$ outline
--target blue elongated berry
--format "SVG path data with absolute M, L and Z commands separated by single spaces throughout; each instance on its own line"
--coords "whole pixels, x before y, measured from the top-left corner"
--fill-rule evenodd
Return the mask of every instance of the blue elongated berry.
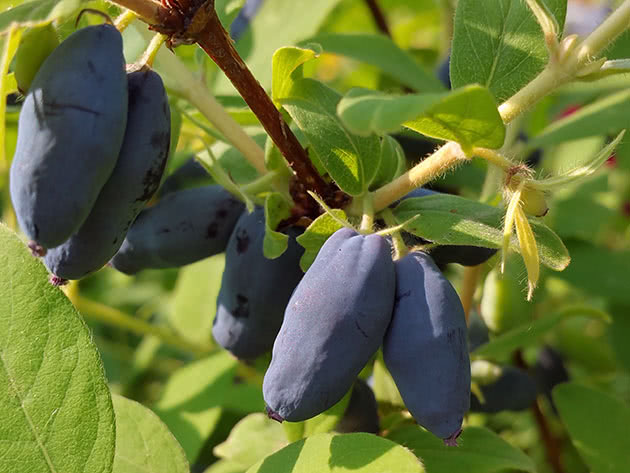
M 48 251 L 43 261 L 57 279 L 78 279 L 106 264 L 121 246 L 129 228 L 139 213 L 158 188 L 169 152 L 170 138 L 170 114 L 167 96 L 160 76 L 152 70 L 146 69 L 128 74 L 129 101 L 126 133 L 115 168 L 99 195 L 88 217 L 78 231 L 62 244 Z
M 183 266 L 225 251 L 231 233 L 245 206 L 219 185 L 212 185 L 202 187 L 187 189 L 168 194 L 155 205 L 142 211 L 129 230 L 121 247 L 111 261 L 111 265 L 118 270 L 127 274 L 133 274 L 143 269 L 152 268 L 156 269 Z
M 384 340 L 383 347 L 384 361 L 394 380 L 407 407 L 417 422 L 439 437 L 453 442 L 460 430 L 463 418 L 469 407 L 470 395 L 470 364 L 467 343 L 466 321 L 460 300 L 455 290 L 426 253 L 412 252 L 395 263 L 396 273 L 396 300 L 391 323 Z
M 263 254 L 263 243 L 265 232 L 265 223 L 264 210 L 260 207 L 250 214 L 244 213 L 238 220 L 227 246 L 225 260 L 225 268 L 217 301 L 217 308 L 212 331 L 215 340 L 224 348 L 240 359 L 250 359 L 258 357 L 271 349 L 282 322 L 286 306 L 293 291 L 304 274 L 298 264 L 304 249 L 294 239 L 304 231 L 298 228 L 290 228 L 287 232 L 289 236 L 288 248 L 281 256 L 273 260 L 265 258 Z
M 395 276 L 389 245 L 385 239 L 376 235 L 364 236 L 344 227 L 331 236 L 322 247 L 315 260 L 298 285 L 289 301 L 282 326 L 273 347 L 272 360 L 263 381 L 263 394 L 270 416 L 277 420 L 301 421 L 313 417 L 337 403 L 348 391 L 361 370 L 380 346 L 391 318 L 395 289 Z
M 10 173 L 10 194 L 20 226 L 39 251 L 60 245 L 82 225 L 92 208 L 103 186 L 113 171 L 122 144 L 127 118 L 127 82 L 121 35 L 113 26 L 105 24 L 81 29 L 72 34 L 47 57 L 34 78 L 21 110 L 18 126 L 18 139 Z

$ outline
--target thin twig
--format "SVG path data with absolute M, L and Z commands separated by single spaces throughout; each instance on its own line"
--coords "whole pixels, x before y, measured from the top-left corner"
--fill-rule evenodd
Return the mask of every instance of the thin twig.
M 280 151 L 287 160 L 300 182 L 309 190 L 323 197 L 328 203 L 332 197 L 331 188 L 318 173 L 310 160 L 306 151 L 301 145 L 264 89 L 255 78 L 234 47 L 232 41 L 220 22 L 211 1 L 200 8 L 192 21 L 191 26 L 187 32 L 222 70 L 259 120 Z M 199 29 L 194 28 L 195 23 L 199 25 Z
M 383 12 L 376 0 L 365 0 L 367 5 L 378 28 L 382 33 L 391 38 L 391 32 L 388 25 L 387 21 Z
M 537 425 L 540 437 L 545 447 L 548 461 L 555 473 L 567 473 L 561 461 L 561 449 L 558 441 L 549 428 L 547 421 L 537 402 L 534 402 L 531 407 L 531 410 Z M 513 358 L 516 366 L 526 371 L 530 368 L 525 361 L 521 349 L 514 352 Z

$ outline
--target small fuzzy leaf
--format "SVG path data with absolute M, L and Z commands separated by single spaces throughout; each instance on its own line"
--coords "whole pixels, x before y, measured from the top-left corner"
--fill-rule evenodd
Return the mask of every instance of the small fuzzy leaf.
M 305 273 L 316 257 L 321 247 L 331 235 L 342 227 L 341 223 L 330 215 L 324 214 L 315 219 L 302 235 L 298 236 L 295 240 L 306 249 L 300 261 L 300 266 Z M 336 217 L 346 220 L 346 213 L 339 209 L 331 210 Z
M 265 213 L 265 225 L 266 229 L 263 244 L 263 253 L 266 258 L 273 259 L 280 257 L 286 250 L 288 246 L 288 235 L 275 231 L 276 228 L 280 222 L 286 219 L 290 216 L 290 205 L 280 193 L 271 193 L 266 197 L 264 209 Z
M 290 91 L 293 81 L 302 78 L 301 67 L 305 62 L 315 59 L 321 53 L 321 49 L 317 45 L 309 44 L 307 48 L 291 47 L 283 47 L 275 51 L 272 60 L 273 75 L 272 78 L 272 96 L 274 101 L 279 105 L 279 101 L 287 96 Z

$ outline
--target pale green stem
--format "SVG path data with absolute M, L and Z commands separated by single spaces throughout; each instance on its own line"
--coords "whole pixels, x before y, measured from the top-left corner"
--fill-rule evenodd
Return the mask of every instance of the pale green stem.
M 249 163 L 262 175 L 267 173 L 265 165 L 264 151 L 229 114 L 209 92 L 205 84 L 194 76 L 183 62 L 172 52 L 162 50 L 158 53 L 157 60 L 160 67 L 172 80 L 172 88 L 197 108 L 226 138 L 233 146 L 241 152 Z M 137 28 L 146 38 L 151 37 L 151 32 L 143 28 Z
M 114 21 L 114 26 L 121 32 L 125 30 L 137 17 L 137 14 L 133 11 L 127 10 L 120 14 Z
M 537 77 L 504 103 L 499 106 L 499 112 L 504 122 L 508 123 L 558 87 L 571 81 L 579 74 L 580 70 L 596 59 L 597 55 L 603 51 L 609 44 L 630 26 L 630 0 L 625 0 L 623 4 L 618 8 L 595 30 L 580 44 L 565 44 L 566 51 L 564 57 L 560 57 L 558 61 L 551 61 L 543 71 Z M 567 38 L 567 42 L 574 41 L 574 38 Z
M 159 33 L 154 35 L 149 44 L 147 48 L 138 62 L 141 65 L 147 65 L 148 67 L 152 67 L 156 56 L 164 43 L 168 37 L 165 35 Z
M 372 193 L 374 211 L 378 212 L 384 209 L 392 203 L 403 197 L 415 188 L 419 187 L 441 175 L 455 165 L 467 160 L 466 156 L 459 145 L 454 142 L 450 142 L 443 146 L 430 156 L 411 169 L 388 184 L 378 189 Z M 350 207 L 348 212 L 357 214 L 361 210 Z
M 367 193 L 363 198 L 363 212 L 361 224 L 360 229 L 364 232 L 368 233 L 372 231 L 374 223 L 374 217 L 373 200 L 371 194 Z
M 87 318 L 130 331 L 138 335 L 152 335 L 156 337 L 166 344 L 184 351 L 198 355 L 203 355 L 213 350 L 212 346 L 205 346 L 194 344 L 182 338 L 174 332 L 165 328 L 154 325 L 103 304 L 86 299 L 77 294 L 68 295 L 78 311 Z
M 277 171 L 271 171 L 266 174 L 252 181 L 247 184 L 240 187 L 241 191 L 247 194 L 251 195 L 255 195 L 261 192 L 270 190 L 273 187 L 274 181 L 281 173 Z
M 409 250 L 402 237 L 399 230 L 391 234 L 394 251 L 394 260 L 398 260 L 403 258 L 407 254 Z M 387 225 L 392 227 L 398 225 L 398 224 L 391 210 L 390 209 L 386 209 L 379 213 L 383 218 Z

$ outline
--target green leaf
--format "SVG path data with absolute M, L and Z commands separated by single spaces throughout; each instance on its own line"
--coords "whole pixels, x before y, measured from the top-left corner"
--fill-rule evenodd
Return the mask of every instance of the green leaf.
M 341 223 L 328 214 L 323 214 L 313 221 L 303 234 L 297 237 L 296 241 L 306 249 L 300 260 L 300 266 L 305 273 L 315 259 L 321 247 L 331 235 L 342 227 Z M 345 220 L 346 216 L 345 212 L 339 209 L 335 209 L 331 212 L 338 218 Z
M 421 65 L 408 53 L 400 48 L 389 38 L 383 35 L 353 33 L 355 34 L 341 34 L 323 33 L 308 39 L 300 44 L 315 43 L 320 44 L 326 52 L 341 55 L 376 66 L 385 74 L 397 80 L 402 84 L 421 92 L 443 92 L 444 87 L 434 74 Z
M 387 95 L 380 92 L 363 89 L 351 89 L 340 101 L 337 108 L 337 112 L 343 123 L 353 133 L 366 137 L 372 133 L 381 134 L 398 131 L 404 122 L 417 118 L 447 94 L 414 94 L 398 96 Z
M 19 45 L 22 34 L 21 30 L 14 26 L 9 29 L 9 30 L 1 42 L 2 46 L 1 48 L 2 52 L 0 60 L 0 153 L 0 166 L 5 166 L 7 162 L 6 149 L 5 143 L 6 139 L 6 97 L 11 91 L 12 86 L 18 87 L 14 76 L 12 76 L 12 82 L 7 74 L 10 65 Z
M 12 231 L 0 223 L 0 369 L 0 439 L 0 472 L 46 472 L 81 473 L 90 472 L 107 473 L 111 471 L 114 457 L 115 437 L 114 412 L 100 357 L 85 323 L 63 293 L 49 284 L 47 271 Z
M 183 450 L 166 426 L 153 412 L 141 404 L 118 395 L 114 395 L 112 399 L 116 417 L 116 449 L 112 473 L 189 473 L 189 465 Z
M 407 224 L 405 230 L 432 242 L 441 244 L 470 245 L 492 248 L 500 248 L 503 236 L 502 223 L 503 213 L 501 209 L 453 195 L 440 194 L 416 198 L 406 199 L 397 206 L 394 213 L 399 224 L 403 224 L 420 213 L 420 217 Z M 562 271 L 569 265 L 570 259 L 568 251 L 558 236 L 538 219 L 531 217 L 529 221 L 536 238 L 541 263 L 556 271 Z M 513 235 L 510 246 L 513 251 L 519 251 L 518 240 Z
M 531 139 L 530 145 L 537 147 L 603 134 L 617 133 L 621 130 L 630 128 L 630 117 L 627 112 L 630 107 L 630 90 L 623 90 L 607 96 L 581 108 L 577 111 L 552 123 Z
M 185 339 L 197 345 L 206 345 L 211 343 L 211 332 L 213 316 L 216 310 L 216 300 L 221 283 L 221 276 L 224 266 L 224 254 L 220 254 L 186 266 L 179 271 L 173 294 L 173 308 L 169 313 L 169 324 Z
M 544 68 L 547 60 L 547 52 L 543 35 L 539 25 L 524 1 L 502 0 L 486 0 L 482 2 L 475 0 L 459 0 L 455 16 L 450 71 L 450 75 L 453 89 L 469 84 L 476 83 L 489 88 L 499 102 L 506 100 L 528 83 Z M 546 5 L 555 18 L 562 32 L 566 11 L 566 0 L 545 0 Z
M 406 157 L 403 149 L 399 142 L 391 136 L 385 135 L 381 141 L 381 149 L 380 164 L 375 177 L 370 186 L 371 189 L 375 189 L 388 183 L 405 172 L 406 168 Z
M 348 406 L 352 391 L 352 387 L 340 401 L 324 412 L 304 422 L 304 437 L 309 437 L 316 434 L 329 432 L 337 425 L 343 416 Z
M 292 0 L 266 0 L 261 6 L 252 22 L 250 27 L 236 43 L 237 50 L 261 85 L 266 89 L 271 88 L 272 72 L 270 66 L 274 52 L 280 48 L 290 45 L 294 45 L 303 40 L 314 35 L 327 17 L 338 4 L 340 0 L 321 0 L 305 3 Z M 237 94 L 227 78 L 221 77 L 215 88 L 216 94 Z
M 405 126 L 427 136 L 457 142 L 467 151 L 473 146 L 484 147 L 494 149 L 499 148 L 503 145 L 505 137 L 505 127 L 497 108 L 495 100 L 486 88 L 476 85 L 471 85 L 453 91 L 437 103 L 431 107 L 418 118 L 404 123 Z
M 243 473 L 246 471 L 237 463 L 231 462 L 227 460 L 218 460 L 205 470 L 203 473 Z
M 225 441 L 214 447 L 213 452 L 217 457 L 227 460 L 242 467 L 243 471 L 261 459 L 287 445 L 287 440 L 282 425 L 276 421 L 269 419 L 264 413 L 253 413 L 240 420 L 234 427 Z
M 272 63 L 273 76 L 272 85 L 272 95 L 274 102 L 279 103 L 280 100 L 288 95 L 295 80 L 303 78 L 302 69 L 301 67 L 304 63 L 314 59 L 321 53 L 321 48 L 311 44 L 306 44 L 304 48 L 292 47 L 283 47 L 274 52 Z
M 249 469 L 246 473 L 322 473 L 351 471 L 357 473 L 382 473 L 386 472 L 407 473 L 420 473 L 425 471 L 419 461 L 410 451 L 391 441 L 371 434 L 357 433 L 341 435 L 320 434 L 298 441 L 267 457 Z
M 292 175 L 292 171 L 284 157 L 279 150 L 270 137 L 267 137 L 265 144 L 265 168 L 270 172 L 274 172 L 279 175 L 288 177 Z
M 479 346 L 472 353 L 473 358 L 503 360 L 509 358 L 516 349 L 534 345 L 538 340 L 561 322 L 569 318 L 579 316 L 586 316 L 609 320 L 609 315 L 591 307 L 585 306 L 575 306 L 547 315 L 542 316 L 534 322 L 529 322 L 516 327 L 509 331 L 494 338 L 488 342 Z
M 558 385 L 553 392 L 553 397 L 563 422 L 567 428 L 573 443 L 588 466 L 593 473 L 615 473 L 626 471 L 628 467 L 628 452 L 630 452 L 630 438 L 627 434 L 628 425 L 630 425 L 630 409 L 625 404 L 605 393 L 573 383 Z
M 588 293 L 603 297 L 612 302 L 630 304 L 630 291 L 628 291 L 628 268 L 630 268 L 630 251 L 614 250 L 596 246 L 586 242 L 576 241 L 568 241 L 567 244 L 573 256 L 573 261 L 566 271 L 557 275 L 574 286 L 583 290 Z
M 455 472 L 478 473 L 490 473 L 516 470 L 521 471 L 536 472 L 536 467 L 532 459 L 491 431 L 482 427 L 466 427 L 458 439 L 458 447 L 449 447 L 444 445 L 443 441 L 418 426 L 405 426 L 390 433 L 387 437 L 392 440 L 412 450 L 421 460 L 428 472 L 433 473 L 451 473 Z
M 4 33 L 10 28 L 13 23 L 23 27 L 37 26 L 52 22 L 54 20 L 62 20 L 69 17 L 79 10 L 83 3 L 83 0 L 34 0 L 34 1 L 23 3 L 0 14 L 0 34 Z
M 190 462 L 194 462 L 203 444 L 216 428 L 223 409 L 228 408 L 243 412 L 252 412 L 264 410 L 264 404 L 260 398 L 260 390 L 243 383 L 235 384 L 234 379 L 237 362 L 228 352 L 220 351 L 206 358 L 190 364 L 176 371 L 169 379 L 164 389 L 162 396 L 153 409 L 166 424 L 181 444 Z
M 339 103 L 337 111 L 343 123 L 356 134 L 365 135 L 372 133 L 382 134 L 397 131 L 402 125 L 427 136 L 440 139 L 456 141 L 466 149 L 476 146 L 491 148 L 498 148 L 502 146 L 505 136 L 505 128 L 494 99 L 487 89 L 476 85 L 472 85 L 446 94 L 422 94 L 398 96 L 391 96 L 376 92 L 359 89 L 350 90 Z
M 265 234 L 263 242 L 263 253 L 266 258 L 273 259 L 280 257 L 286 250 L 288 246 L 288 235 L 275 231 L 276 228 L 280 222 L 288 218 L 290 215 L 291 206 L 280 193 L 271 193 L 266 197 L 264 206 L 265 218 Z
M 379 167 L 380 145 L 377 136 L 361 137 L 352 135 L 344 128 L 336 114 L 337 105 L 342 97 L 338 93 L 319 82 L 311 79 L 302 79 L 293 83 L 289 97 L 282 100 L 282 104 L 308 139 L 322 164 L 341 189 L 354 196 L 364 193 L 374 177 Z

